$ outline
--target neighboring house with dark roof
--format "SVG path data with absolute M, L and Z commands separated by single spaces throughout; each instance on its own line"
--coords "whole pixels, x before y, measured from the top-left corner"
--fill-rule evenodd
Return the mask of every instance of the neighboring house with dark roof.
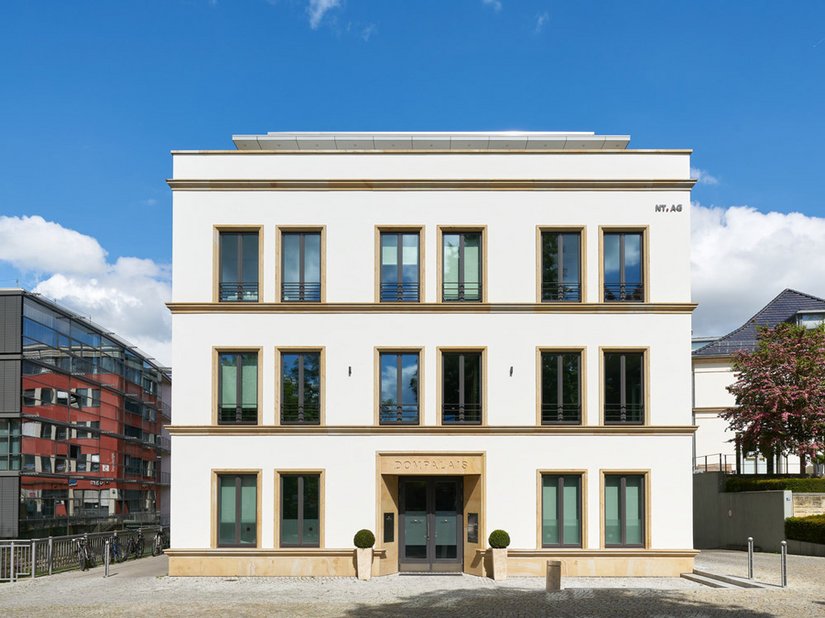
M 695 437 L 695 453 L 698 466 L 704 467 L 706 459 L 708 467 L 715 469 L 720 465 L 732 470 L 735 466 L 735 456 L 734 434 L 727 429 L 727 422 L 718 416 L 722 411 L 735 405 L 734 397 L 725 389 L 736 380 L 731 365 L 734 352 L 754 350 L 758 339 L 758 327 L 772 327 L 783 322 L 795 323 L 813 327 L 825 322 L 825 299 L 789 289 L 785 289 L 743 325 L 722 337 L 711 339 L 704 345 L 693 351 L 692 358 L 694 393 L 694 422 L 698 427 Z M 765 472 L 765 460 L 747 456 L 743 462 L 743 472 Z M 779 463 L 779 471 L 798 472 L 798 458 L 791 456 Z

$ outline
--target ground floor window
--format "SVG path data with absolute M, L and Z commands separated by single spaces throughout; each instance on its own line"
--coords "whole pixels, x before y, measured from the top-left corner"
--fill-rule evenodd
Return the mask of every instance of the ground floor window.
M 220 474 L 218 478 L 218 546 L 224 547 L 239 546 L 257 546 L 257 476 L 253 474 Z
M 605 547 L 644 547 L 645 479 L 643 475 L 610 474 L 605 476 L 604 485 L 604 521 Z
M 321 483 L 319 474 L 282 474 L 280 481 L 280 547 L 320 547 L 320 493 Z
M 542 495 L 542 547 L 550 547 L 559 546 L 582 547 L 582 477 L 578 475 L 563 475 L 543 474 L 541 487 Z

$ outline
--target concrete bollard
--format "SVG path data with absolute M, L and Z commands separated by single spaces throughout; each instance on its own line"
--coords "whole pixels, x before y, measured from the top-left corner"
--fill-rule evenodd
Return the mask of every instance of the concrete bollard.
M 555 560 L 548 560 L 546 567 L 546 592 L 555 592 L 561 590 L 561 561 Z

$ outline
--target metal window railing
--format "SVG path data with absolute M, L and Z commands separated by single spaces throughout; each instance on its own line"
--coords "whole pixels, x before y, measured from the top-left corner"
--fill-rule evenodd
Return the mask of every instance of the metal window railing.
M 542 424 L 579 424 L 581 421 L 581 406 L 578 404 L 541 404 L 541 420 Z
M 320 302 L 321 298 L 321 286 L 320 282 L 288 282 L 284 281 L 281 286 L 282 294 L 282 300 L 286 302 Z
M 642 282 L 627 282 L 616 284 L 604 284 L 604 298 L 605 302 L 644 302 L 644 287 Z
M 452 302 L 481 301 L 482 297 L 482 283 L 476 282 L 452 283 L 444 282 L 442 287 L 443 301 L 448 302 Z
M 641 424 L 644 420 L 644 406 L 641 404 L 628 404 L 624 405 L 618 404 L 605 404 L 604 415 L 604 422 L 610 424 Z
M 381 404 L 379 411 L 379 420 L 380 424 L 419 424 L 419 404 L 394 404 Z
M 418 281 L 400 282 L 392 283 L 382 282 L 380 285 L 380 302 L 418 302 L 420 298 Z
M 259 298 L 259 287 L 258 283 L 251 283 L 240 282 L 236 283 L 220 283 L 219 288 L 219 300 L 222 302 L 257 302 Z
M 567 283 L 559 282 L 555 283 L 549 282 L 542 282 L 542 301 L 547 302 L 579 302 L 581 299 L 581 287 L 579 283 Z
M 236 406 L 221 406 L 218 411 L 218 420 L 219 424 L 256 424 L 258 420 L 258 411 L 257 406 Z
M 444 402 L 442 408 L 442 424 L 481 424 L 482 407 L 480 403 L 452 403 Z
M 320 405 L 315 403 L 306 403 L 302 404 L 294 403 L 283 403 L 281 407 L 281 422 L 285 424 L 320 424 Z

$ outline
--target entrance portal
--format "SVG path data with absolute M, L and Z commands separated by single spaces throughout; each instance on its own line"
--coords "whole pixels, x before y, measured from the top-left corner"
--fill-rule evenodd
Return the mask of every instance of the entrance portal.
M 461 478 L 447 477 L 399 477 L 399 572 L 462 572 L 463 556 L 463 483 Z

